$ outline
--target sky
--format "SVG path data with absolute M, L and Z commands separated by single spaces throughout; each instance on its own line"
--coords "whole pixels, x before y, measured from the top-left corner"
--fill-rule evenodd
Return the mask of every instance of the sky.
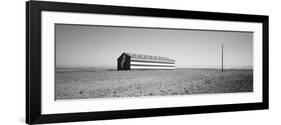
M 224 68 L 235 68 L 252 67 L 253 63 L 253 32 L 210 31 L 204 30 L 174 29 L 170 29 L 130 27 L 119 27 L 105 26 L 85 25 L 56 24 L 55 27 L 56 62 L 56 67 L 93 67 L 116 68 L 117 64 L 117 58 L 124 52 L 167 57 L 176 60 L 176 68 L 221 68 L 221 46 L 224 45 Z

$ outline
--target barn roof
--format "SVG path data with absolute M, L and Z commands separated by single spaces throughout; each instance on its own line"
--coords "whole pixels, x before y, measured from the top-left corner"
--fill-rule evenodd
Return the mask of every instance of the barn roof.
M 156 56 L 148 55 L 141 54 L 129 53 L 125 52 L 124 54 L 125 54 L 131 57 L 132 58 L 139 59 L 148 60 L 152 60 L 165 61 L 169 61 L 173 62 L 176 61 L 167 57 Z

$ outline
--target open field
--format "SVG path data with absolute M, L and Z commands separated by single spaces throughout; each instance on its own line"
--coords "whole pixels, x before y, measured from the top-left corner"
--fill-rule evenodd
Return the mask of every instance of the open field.
M 77 99 L 96 98 L 119 97 L 129 97 L 148 96 L 171 95 L 205 94 L 212 93 L 224 93 L 247 92 L 253 92 L 253 70 L 227 70 L 224 72 L 214 69 L 187 69 L 165 70 L 136 70 L 126 71 L 106 70 L 84 69 L 57 69 L 56 72 L 55 97 L 57 100 L 66 99 Z

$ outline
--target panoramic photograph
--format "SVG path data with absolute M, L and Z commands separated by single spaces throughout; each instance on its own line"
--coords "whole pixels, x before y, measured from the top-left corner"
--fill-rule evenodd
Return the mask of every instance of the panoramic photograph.
M 137 27 L 109 26 L 67 24 L 55 24 L 55 100 L 85 99 L 106 98 L 118 98 L 158 96 L 162 96 L 212 94 L 220 94 L 253 92 L 253 32 L 237 31 L 224 31 L 199 29 L 183 29 L 161 28 Z

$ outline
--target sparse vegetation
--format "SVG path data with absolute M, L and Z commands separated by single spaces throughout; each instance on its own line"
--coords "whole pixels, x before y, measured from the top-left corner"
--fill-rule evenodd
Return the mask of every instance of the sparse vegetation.
M 227 70 L 224 72 L 214 69 L 187 69 L 165 70 L 132 70 L 126 71 L 104 70 L 87 70 L 69 69 L 67 70 L 57 70 L 56 74 L 55 95 L 56 99 L 75 99 L 119 97 L 131 97 L 148 96 L 171 95 L 182 95 L 199 94 L 222 93 L 249 92 L 253 91 L 253 70 Z

